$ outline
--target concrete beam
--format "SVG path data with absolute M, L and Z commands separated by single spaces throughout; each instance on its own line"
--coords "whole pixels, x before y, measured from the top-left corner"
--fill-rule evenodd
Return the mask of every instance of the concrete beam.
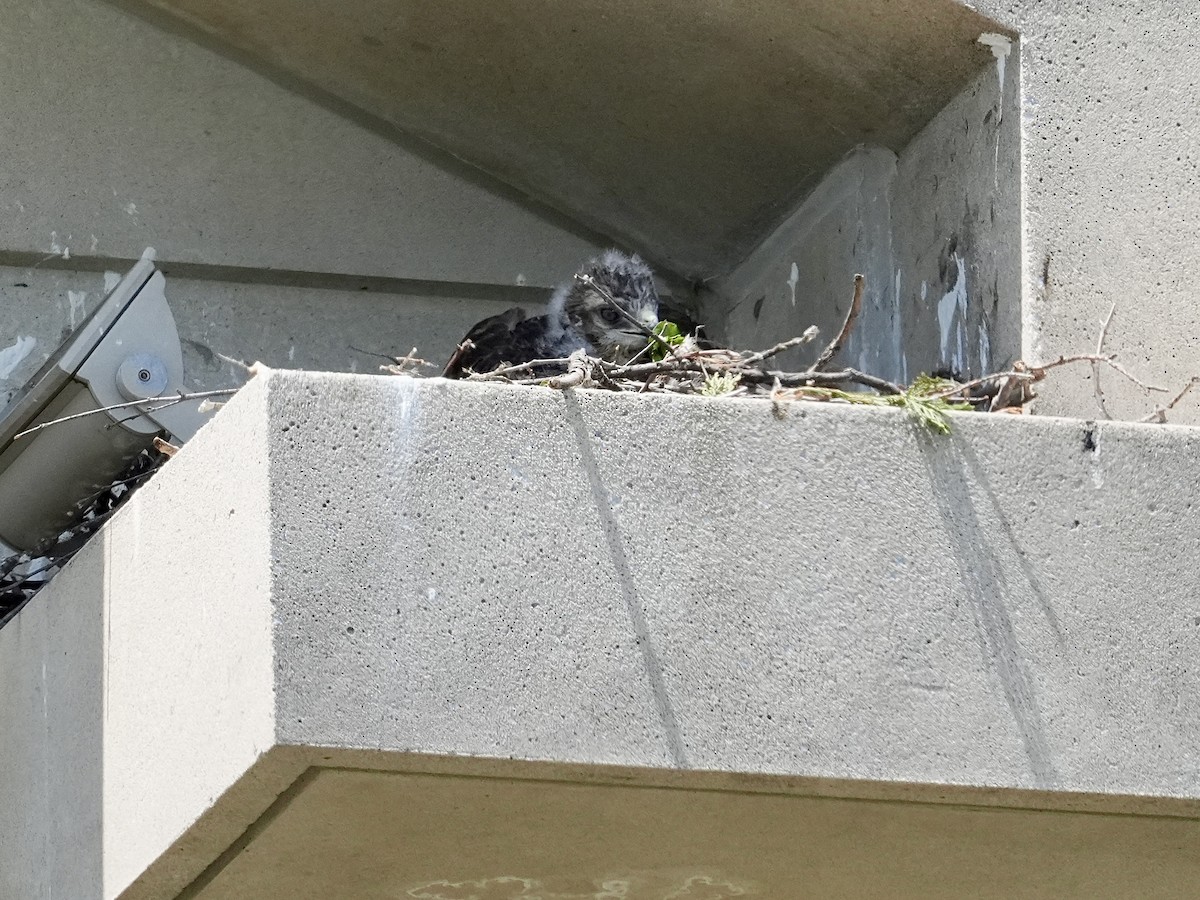
M 515 781 L 636 786 L 723 795 L 711 815 L 734 810 L 742 794 L 936 805 L 927 826 L 972 875 L 969 833 L 994 834 L 988 820 L 959 818 L 957 804 L 1027 810 L 1003 842 L 1040 827 L 1037 810 L 1078 815 L 1075 848 L 1044 854 L 1027 872 L 1087 874 L 1104 847 L 1116 871 L 1139 872 L 1150 852 L 1168 887 L 1195 882 L 1192 844 L 1200 809 L 1195 740 L 1200 718 L 1192 661 L 1200 647 L 1200 577 L 1193 568 L 1200 432 L 1186 428 L 958 414 L 949 438 L 925 433 L 899 411 L 796 404 L 778 418 L 767 401 L 640 396 L 278 371 L 251 383 L 103 530 L 102 535 L 0 633 L 0 665 L 6 685 L 0 749 L 11 763 L 0 772 L 0 827 L 0 893 L 23 897 L 126 898 L 272 896 L 330 844 L 303 821 L 382 831 L 399 846 L 412 839 L 403 775 L 468 776 L 482 793 Z M 793 888 L 804 874 L 767 852 L 761 864 L 691 869 L 691 876 Z M 399 855 L 343 897 L 433 882 Z M 602 819 L 610 801 L 516 793 L 512 802 L 530 814 L 541 803 Z M 879 816 L 849 818 L 892 846 L 913 822 L 881 808 Z M 531 861 L 511 872 L 469 851 L 459 877 L 537 874 Z M 65 852 L 63 822 L 101 823 L 82 850 Z M 560 829 L 558 815 L 512 827 L 528 840 Z M 429 805 L 462 803 L 457 780 L 426 795 Z M 676 815 L 669 840 L 709 840 Z M 644 808 L 650 818 L 676 808 L 665 795 Z M 829 866 L 864 869 L 844 847 Z M 830 814 L 812 806 L 814 834 Z M 914 897 L 929 879 L 908 873 Z M 806 821 L 799 805 L 778 821 Z M 751 804 L 736 816 L 769 815 Z M 853 879 L 840 895 L 863 896 Z

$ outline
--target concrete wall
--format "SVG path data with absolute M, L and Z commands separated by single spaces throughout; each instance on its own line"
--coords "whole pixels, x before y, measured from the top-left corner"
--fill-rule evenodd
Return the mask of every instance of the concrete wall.
M 96 0 L 0 0 L 0 85 L 0 345 L 0 403 L 54 350 L 64 332 L 100 300 L 105 270 L 123 272 L 146 246 L 154 246 L 168 277 L 168 292 L 188 353 L 189 377 L 197 388 L 221 386 L 235 380 L 207 351 L 287 366 L 371 372 L 381 360 L 348 349 L 350 345 L 381 353 L 407 353 L 414 345 L 440 363 L 474 320 L 518 302 L 541 304 L 545 288 L 560 281 L 596 249 L 595 239 L 502 188 L 473 178 L 465 166 L 406 148 L 207 50 Z
M 1037 360 L 1095 348 L 1101 322 L 1116 304 L 1107 344 L 1133 370 L 1175 391 L 1200 371 L 1200 307 L 1193 300 L 1194 273 L 1200 265 L 1200 161 L 1194 112 L 1200 73 L 1200 21 L 1188 0 L 1087 2 L 1083 0 L 974 0 L 973 7 L 1021 31 L 1024 228 L 1024 353 Z M 1090 372 L 1085 368 L 1062 373 L 1044 388 L 1040 411 L 1052 414 L 1095 414 Z M 1137 418 L 1149 411 L 1153 401 L 1135 386 L 1106 374 L 1103 385 L 1114 417 Z M 1173 421 L 1200 422 L 1197 397 L 1182 403 Z
M 477 285 L 312 275 L 275 283 L 272 274 L 238 273 L 242 279 L 176 276 L 180 268 L 168 261 L 160 264 L 167 274 L 166 294 L 182 341 L 187 386 L 198 390 L 241 385 L 247 376 L 242 362 L 262 361 L 274 367 L 374 372 L 387 361 L 381 355 L 404 355 L 416 346 L 422 357 L 440 366 L 472 323 L 517 304 L 532 309 L 543 303 L 548 291 L 534 287 Z M 104 296 L 106 283 L 116 272 L 0 267 L 0 392 L 0 404 L 6 401 Z M 183 272 L 197 273 L 199 268 L 183 266 Z
M 954 417 L 954 435 L 936 440 L 898 412 L 819 405 L 793 407 L 780 421 L 767 402 L 663 399 L 441 383 L 282 375 L 271 383 L 276 561 L 278 726 L 287 743 L 421 747 L 431 752 L 1092 792 L 1194 796 L 1199 686 L 1189 661 L 1200 648 L 1200 576 L 1189 563 L 1196 541 L 1198 431 L 969 414 Z M 342 464 L 348 445 L 375 479 Z
M 764 347 L 818 324 L 826 341 L 836 334 L 852 300 L 852 275 L 861 271 L 868 279 L 862 316 L 841 358 L 858 368 L 906 383 L 922 371 L 949 370 L 973 378 L 1020 358 L 1020 276 L 1021 270 L 1019 69 L 1014 58 L 982 72 L 897 155 L 883 148 L 861 148 L 828 173 L 819 187 L 776 232 L 727 278 L 710 283 L 709 316 L 724 319 L 724 332 L 735 347 Z M 783 362 L 796 367 L 812 361 L 824 341 L 784 356 Z
M 0 897 L 28 900 L 115 898 L 274 743 L 274 727 L 268 534 L 266 436 L 261 393 L 249 392 L 231 401 L 231 413 L 246 429 L 246 444 L 231 444 L 219 429 L 205 429 L 172 464 L 177 475 L 144 486 L 144 501 L 121 512 L 122 527 L 93 540 L 49 586 L 0 631 L 0 745 L 9 775 L 0 780 Z M 258 411 L 238 414 L 238 407 L 257 404 Z
M 340 375 L 277 373 L 251 383 L 110 523 L 88 549 L 0 633 L 2 671 L 0 813 L 0 883 L 15 897 L 136 897 L 172 897 L 213 863 L 308 765 L 401 768 L 413 752 L 569 764 L 568 781 L 628 777 L 587 773 L 598 764 L 673 771 L 675 787 L 704 788 L 703 771 L 808 779 L 806 790 L 898 799 L 1194 816 L 1167 801 L 1199 801 L 1195 765 L 1200 689 L 1192 662 L 1200 648 L 1195 510 L 1200 501 L 1196 429 L 962 414 L 949 437 L 933 437 L 898 411 L 819 405 L 790 406 L 779 419 L 767 401 L 686 399 Z M 286 748 L 311 750 L 308 762 L 279 762 Z M 945 785 L 991 790 L 966 798 Z
M 846 272 L 855 267 L 870 274 L 890 251 L 899 285 L 877 279 L 866 314 L 885 321 L 898 296 L 903 350 L 922 359 L 907 359 L 910 374 L 934 361 L 975 375 L 987 355 L 994 367 L 1017 355 L 1034 363 L 1095 350 L 1102 320 L 1116 307 L 1106 344 L 1132 371 L 1172 392 L 1152 397 L 1130 382 L 1105 373 L 1103 385 L 1115 418 L 1141 418 L 1200 372 L 1200 318 L 1189 288 L 1200 259 L 1197 141 L 1192 124 L 1200 33 L 1193 6 L 1183 0 L 1146 4 L 1125 0 L 1101 4 L 1069 0 L 986 0 L 968 5 L 1021 33 L 1007 66 L 1002 105 L 994 75 L 984 74 L 903 152 L 891 201 L 893 224 L 891 250 L 870 244 L 870 231 L 856 255 L 834 240 L 831 258 L 844 266 L 832 283 L 800 266 L 797 298 L 833 296 L 844 307 Z M 792 240 L 765 257 L 751 258 L 750 271 L 736 273 L 727 292 L 734 304 L 729 335 L 763 343 L 750 312 L 760 296 L 769 323 L 786 322 L 791 333 L 815 321 L 828 331 L 836 315 L 790 308 L 789 264 L 813 253 L 804 240 Z M 1091 372 L 1087 366 L 1061 370 L 1040 389 L 1039 413 L 1098 415 Z M 851 195 L 842 214 L 817 209 L 827 224 L 811 233 L 822 238 L 835 223 L 852 232 L 872 198 Z M 1197 422 L 1197 398 L 1191 396 L 1176 409 L 1172 421 Z M 1020 297 L 1019 326 L 1012 310 Z
M 102 579 L 103 547 L 96 541 L 78 555 L 75 567 L 58 575 L 54 590 L 41 593 L 36 604 L 27 606 L 0 631 L 0 753 L 5 761 L 0 793 L 0 897 L 46 900 L 56 897 L 97 898 L 103 896 L 103 725 L 104 620 Z

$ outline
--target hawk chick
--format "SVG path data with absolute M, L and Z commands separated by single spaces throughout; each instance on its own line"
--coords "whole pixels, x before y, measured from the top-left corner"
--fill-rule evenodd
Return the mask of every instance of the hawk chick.
M 478 322 L 468 332 L 445 368 L 444 377 L 458 378 L 469 372 L 486 373 L 506 364 L 517 365 L 540 359 L 561 359 L 577 350 L 615 362 L 622 362 L 647 344 L 646 331 L 658 323 L 659 301 L 650 268 L 638 257 L 610 250 L 584 264 L 572 279 L 556 289 L 542 315 L 527 317 L 524 308 L 516 307 Z M 554 372 L 534 370 L 533 377 Z

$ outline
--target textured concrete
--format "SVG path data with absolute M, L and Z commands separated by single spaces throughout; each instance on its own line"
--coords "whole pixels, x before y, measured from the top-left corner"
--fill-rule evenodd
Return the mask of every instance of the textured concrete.
M 1188 0 L 1169 0 L 1148 4 L 1125 0 L 1097 4 L 1076 0 L 977 0 L 974 6 L 1021 30 L 1025 250 L 1024 303 L 1026 355 L 1042 359 L 1095 347 L 1101 321 L 1116 303 L 1108 344 L 1134 370 L 1175 390 L 1200 370 L 1200 307 L 1190 301 L 1190 288 L 1200 263 L 1200 194 L 1196 190 L 1200 161 L 1194 112 L 1196 86 L 1200 80 L 1200 20 Z M 1056 414 L 1092 413 L 1090 372 L 1075 369 L 1046 388 L 1041 410 Z M 1139 417 L 1151 404 L 1137 388 L 1109 376 L 1104 384 L 1116 417 Z M 1194 397 L 1184 405 L 1178 421 L 1200 422 L 1200 407 Z
M 552 285 L 594 249 L 595 243 L 546 219 L 546 209 L 528 207 L 499 185 L 480 185 L 408 149 L 205 49 L 95 0 L 0 0 L 0 82 L 5 86 L 0 95 L 0 250 L 9 256 L 136 259 L 147 245 L 156 247 L 162 260 L 224 266 L 512 285 L 520 274 L 531 284 Z
M 246 380 L 246 370 L 238 363 L 260 360 L 273 367 L 371 373 L 387 361 L 382 355 L 405 355 L 415 346 L 423 358 L 440 366 L 473 323 L 517 304 L 533 309 L 544 303 L 549 291 L 533 287 L 468 285 L 431 282 L 406 285 L 386 280 L 334 278 L 327 287 L 177 276 L 178 266 L 166 261 L 160 265 L 167 274 L 166 294 L 182 341 L 187 387 L 202 390 L 238 386 Z M 45 361 L 69 333 L 103 298 L 106 280 L 117 273 L 21 267 L 0 267 L 0 336 L 0 401 L 2 405 Z
M 747 254 L 840 157 L 863 141 L 899 149 L 992 57 L 973 40 L 998 26 L 952 0 L 841 0 L 779 0 L 737 7 L 711 0 L 647 0 L 633 5 L 597 0 L 522 2 L 494 0 L 485 6 L 358 0 L 297 5 L 289 0 L 139 0 L 120 4 L 136 11 L 149 9 L 229 48 L 261 69 L 395 125 L 478 166 L 601 231 L 653 252 L 669 267 L 691 278 L 724 274 Z
M 936 441 L 896 412 L 807 405 L 778 421 L 765 401 L 674 400 L 359 378 L 280 376 L 269 396 L 277 431 L 271 478 L 277 537 L 276 591 L 279 734 L 291 743 L 422 748 L 427 751 L 871 779 L 1188 796 L 1196 793 L 1197 675 L 1189 660 L 1200 647 L 1200 577 L 1193 569 L 1199 431 L 975 415 L 955 417 L 956 435 Z M 340 463 L 349 446 L 379 487 L 364 491 L 362 473 Z
M 329 879 L 352 857 L 354 900 L 426 881 L 499 878 L 562 879 L 706 877 L 791 886 L 805 870 L 837 896 L 871 895 L 856 847 L 825 827 L 834 820 L 905 857 L 914 832 L 947 849 L 944 883 L 1019 891 L 1043 871 L 1046 896 L 1092 896 L 1102 873 L 1134 883 L 1147 872 L 1146 896 L 1179 896 L 1194 880 L 1194 827 L 1200 812 L 1197 570 L 1200 432 L 1187 428 L 959 414 L 951 437 L 935 438 L 895 411 L 817 405 L 791 406 L 780 419 L 766 401 L 684 399 L 279 371 L 249 384 L 103 531 L 100 538 L 0 633 L 5 695 L 0 735 L 9 763 L 0 772 L 0 821 L 21 839 L 0 842 L 0 883 L 20 897 L 139 898 L 252 896 L 272 870 L 284 895 L 304 870 Z M 544 866 L 501 839 L 463 849 L 459 868 L 409 865 L 403 856 L 365 866 L 352 840 L 312 841 L 314 819 L 408 845 L 419 774 L 463 777 L 510 812 L 515 834 L 559 841 L 572 814 L 622 832 L 611 797 L 569 789 L 572 783 L 672 789 L 627 797 L 672 842 L 713 842 L 716 821 L 790 821 L 795 830 L 826 828 L 826 868 L 811 870 L 770 849 L 678 873 L 631 851 L 622 865 L 584 854 L 576 871 Z M 929 869 L 888 870 L 916 896 L 931 896 Z M 464 788 L 444 781 L 421 803 L 461 808 Z M 475 827 L 502 836 L 490 811 Z M 1014 812 L 970 815 L 961 805 Z M 535 822 L 528 809 L 558 810 Z
M 4 759 L 0 782 L 0 897 L 39 900 L 67 897 L 89 900 L 102 897 L 103 770 L 103 603 L 100 579 L 103 551 L 98 541 L 79 553 L 75 567 L 58 575 L 53 591 L 46 591 L 0 631 L 0 758 Z
M 0 896 L 30 900 L 113 898 L 147 867 L 274 743 L 269 552 L 267 531 L 265 422 L 260 397 L 250 392 L 231 401 L 234 407 L 258 404 L 259 413 L 237 418 L 246 443 L 206 428 L 172 461 L 173 478 L 155 480 L 142 489 L 144 501 L 121 512 L 121 526 L 92 541 L 63 573 L 0 632 L 0 676 L 6 686 L 0 704 L 0 747 L 5 757 L 0 802 Z M 220 834 L 220 813 L 213 827 Z
M 861 148 L 834 167 L 796 212 L 727 277 L 708 284 L 706 304 L 709 320 L 724 322 L 723 334 L 734 347 L 765 347 L 817 324 L 827 341 L 841 325 L 851 302 L 853 274 L 862 273 L 868 279 L 861 317 L 842 357 L 863 370 L 908 384 L 920 372 L 951 371 L 966 379 L 992 372 L 1021 357 L 1020 283 L 1021 279 L 1019 67 L 1014 53 L 1005 63 L 1003 91 L 995 64 L 980 74 L 897 155 L 881 147 Z M 782 364 L 800 367 L 811 363 L 824 341 L 782 357 Z
M 879 319 L 894 319 L 883 335 L 864 336 L 863 351 L 886 351 L 897 309 L 910 369 L 923 368 L 931 344 L 964 374 L 1019 354 L 1033 363 L 1094 348 L 1101 320 L 1117 305 L 1107 345 L 1143 376 L 1175 390 L 1200 369 L 1200 312 L 1187 299 L 1200 245 L 1193 102 L 1200 64 L 1200 28 L 1189 1 L 1088 3 L 1083 0 L 978 0 L 966 5 L 1022 36 L 1006 70 L 1005 113 L 981 122 L 993 92 L 977 79 L 981 105 L 965 112 L 911 145 L 867 133 L 863 124 L 881 121 L 874 104 L 892 89 L 908 92 L 911 81 L 864 78 L 865 102 L 803 110 L 821 116 L 796 115 L 793 90 L 822 92 L 852 64 L 858 75 L 894 50 L 932 75 L 938 54 L 975 53 L 977 68 L 950 79 L 923 119 L 958 104 L 973 72 L 993 68 L 986 50 L 972 44 L 977 32 L 931 31 L 919 15 L 897 27 L 898 42 L 879 39 L 910 7 L 875 3 L 866 16 L 843 4 L 765 5 L 754 18 L 672 17 L 672 37 L 646 55 L 657 65 L 683 67 L 674 79 L 601 58 L 602 71 L 628 88 L 611 92 L 632 114 L 615 120 L 638 130 L 633 153 L 594 144 L 591 123 L 612 113 L 590 87 L 595 57 L 636 12 L 576 5 L 591 37 L 556 77 L 542 77 L 538 54 L 528 66 L 516 66 L 509 47 L 530 45 L 527 33 L 514 43 L 494 39 L 501 26 L 444 29 L 433 41 L 422 37 L 431 20 L 418 16 L 388 19 L 389 28 L 364 36 L 357 27 L 375 8 L 363 0 L 331 41 L 327 28 L 305 30 L 292 7 L 280 16 L 281 0 L 268 4 L 197 4 L 187 0 L 138 0 L 126 6 L 166 8 L 197 18 L 260 67 L 336 96 L 348 111 L 368 109 L 379 115 L 410 101 L 395 79 L 448 92 L 467 90 L 497 131 L 510 137 L 500 150 L 527 166 L 497 160 L 493 147 L 458 141 L 452 130 L 467 124 L 444 111 L 412 108 L 402 124 L 523 185 L 539 178 L 557 184 L 560 203 L 578 219 L 650 223 L 625 232 L 643 249 L 676 259 L 707 245 L 695 235 L 762 190 L 786 205 L 817 185 L 839 154 L 814 161 L 805 152 L 834 146 L 817 138 L 826 124 L 837 124 L 856 143 L 881 144 L 912 159 L 909 170 L 901 162 L 893 202 L 896 265 L 871 298 Z M 1096 415 L 1091 372 L 1085 366 L 1062 372 L 1043 388 L 1043 413 Z M 1136 386 L 1109 376 L 1104 387 L 1117 418 L 1140 418 L 1154 405 Z M 986 236 L 995 226 L 1007 234 L 1016 218 L 1011 199 L 1019 184 L 1022 196 L 1019 290 L 1008 236 L 1004 246 Z M 553 155 L 554 136 L 531 127 L 531 120 L 549 113 L 555 123 L 577 115 L 569 151 Z M 709 154 L 739 177 L 696 178 L 687 165 Z M 767 277 L 767 305 L 782 293 L 797 252 Z M 598 189 L 579 176 L 581 167 L 612 170 L 615 157 L 618 171 Z M 721 115 L 724 101 L 738 105 L 714 130 L 678 117 Z M 1191 397 L 1175 412 L 1178 422 L 1200 422 L 1200 400 Z M 786 84 L 746 74 L 754 66 L 784 66 Z M 832 284 L 810 283 L 812 297 L 842 296 L 840 272 Z M 821 17 L 846 15 L 850 30 L 811 28 Z M 764 159 L 782 149 L 786 157 L 760 186 Z M 461 51 L 482 38 L 502 61 Z M 1003 123 L 1020 128 L 1020 176 L 1008 147 L 1016 139 Z M 707 38 L 698 45 L 679 38 L 679 20 Z M 716 217 L 696 214 L 695 195 L 717 204 Z M 656 199 L 653 211 L 621 200 L 620 193 Z M 1015 343 L 1014 297 L 1021 299 L 1022 339 Z M 491 77 L 538 78 L 535 104 L 524 83 Z M 751 240 L 720 269 L 723 273 L 755 248 Z M 823 64 L 821 72 L 794 64 L 793 53 Z M 693 271 L 709 271 L 713 255 L 705 248 Z M 996 224 L 983 184 L 993 178 Z M 949 294 L 944 316 L 950 320 L 948 341 L 937 309 Z M 730 332 L 754 331 L 756 322 L 732 322 Z M 766 86 L 747 104 L 744 85 Z M 796 126 L 800 147 L 779 138 Z M 688 153 L 656 152 L 674 140 Z M 467 77 L 478 62 L 487 82 Z M 787 25 L 791 14 L 809 16 L 803 25 Z M 652 104 L 653 118 L 642 116 L 641 98 Z M 783 113 L 771 104 L 776 97 L 792 104 Z M 869 53 L 854 49 L 871 33 Z M 737 75 L 734 93 L 718 91 Z M 842 260 L 839 241 L 829 257 Z M 820 302 L 824 319 L 833 299 Z M 739 22 L 754 32 L 748 43 Z M 762 114 L 763 128 L 747 124 Z

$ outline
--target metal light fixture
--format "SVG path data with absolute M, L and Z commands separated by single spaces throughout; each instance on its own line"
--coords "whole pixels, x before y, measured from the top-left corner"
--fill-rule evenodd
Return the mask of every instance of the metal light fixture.
M 164 294 L 165 280 L 149 251 L 108 294 L 100 305 L 25 385 L 0 414 L 0 557 L 14 550 L 30 550 L 69 527 L 85 501 L 110 484 L 139 453 L 152 446 L 155 436 L 165 436 L 177 443 L 187 441 L 208 418 L 197 399 L 165 404 L 183 392 L 183 359 L 177 329 Z M 92 411 L 96 413 L 61 422 L 18 439 L 17 435 L 46 422 Z

